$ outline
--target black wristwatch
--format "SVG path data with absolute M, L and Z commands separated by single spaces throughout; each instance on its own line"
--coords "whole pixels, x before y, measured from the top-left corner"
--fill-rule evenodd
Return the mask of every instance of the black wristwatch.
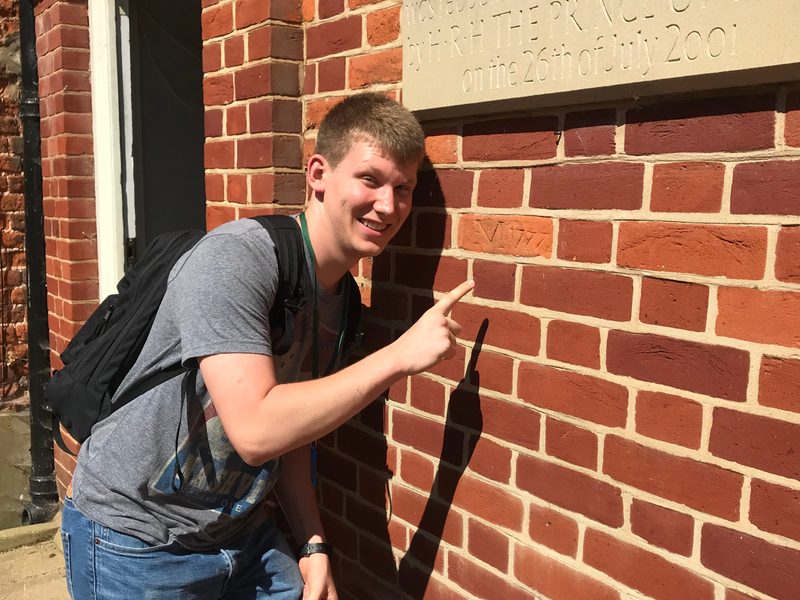
M 316 553 L 326 554 L 328 556 L 332 556 L 333 550 L 333 546 L 328 543 L 306 543 L 299 549 L 298 558 L 303 558 Z

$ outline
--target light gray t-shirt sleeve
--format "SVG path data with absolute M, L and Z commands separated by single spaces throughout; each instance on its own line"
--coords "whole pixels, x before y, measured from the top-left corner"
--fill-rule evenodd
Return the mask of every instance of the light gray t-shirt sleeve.
M 181 361 L 185 366 L 196 367 L 196 359 L 203 356 L 221 353 L 241 353 L 272 354 L 269 327 L 269 311 L 275 295 L 278 281 L 276 257 L 271 239 L 261 226 L 254 222 L 246 231 L 212 233 L 201 241 L 174 270 L 166 301 L 174 310 L 174 320 L 181 342 Z

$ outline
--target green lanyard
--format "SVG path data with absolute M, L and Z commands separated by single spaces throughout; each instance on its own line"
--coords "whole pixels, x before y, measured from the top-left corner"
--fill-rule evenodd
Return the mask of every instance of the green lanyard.
M 312 375 L 313 379 L 320 378 L 319 363 L 319 319 L 317 291 L 316 262 L 315 253 L 309 237 L 305 213 L 300 213 L 299 219 L 304 243 L 311 259 L 312 267 Z M 340 320 L 340 330 L 336 348 L 331 357 L 325 375 L 331 372 L 342 349 L 348 314 L 350 286 L 345 284 L 343 292 L 342 313 Z

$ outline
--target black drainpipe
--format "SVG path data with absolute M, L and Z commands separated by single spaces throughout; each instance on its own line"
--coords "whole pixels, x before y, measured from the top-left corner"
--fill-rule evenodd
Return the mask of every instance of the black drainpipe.
M 59 506 L 55 480 L 51 413 L 44 405 L 43 389 L 50 375 L 44 223 L 41 162 L 41 144 L 34 6 L 35 0 L 19 0 L 21 63 L 21 79 L 20 110 L 24 143 L 23 163 L 25 207 L 25 243 L 27 274 L 27 305 L 31 446 L 30 503 L 22 510 L 22 524 L 35 524 L 51 520 Z

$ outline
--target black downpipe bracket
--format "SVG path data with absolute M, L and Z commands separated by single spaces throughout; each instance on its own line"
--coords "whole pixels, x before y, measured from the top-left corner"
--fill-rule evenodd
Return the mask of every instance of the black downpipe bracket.
M 23 163 L 25 210 L 25 243 L 27 274 L 27 305 L 31 446 L 30 503 L 23 508 L 22 524 L 32 524 L 46 522 L 52 519 L 58 509 L 58 498 L 54 470 L 52 423 L 51 413 L 44 405 L 44 386 L 50 376 L 45 247 L 41 158 L 41 144 L 34 6 L 35 0 L 20 0 L 18 4 L 20 24 L 21 78 L 20 110 L 24 144 Z

